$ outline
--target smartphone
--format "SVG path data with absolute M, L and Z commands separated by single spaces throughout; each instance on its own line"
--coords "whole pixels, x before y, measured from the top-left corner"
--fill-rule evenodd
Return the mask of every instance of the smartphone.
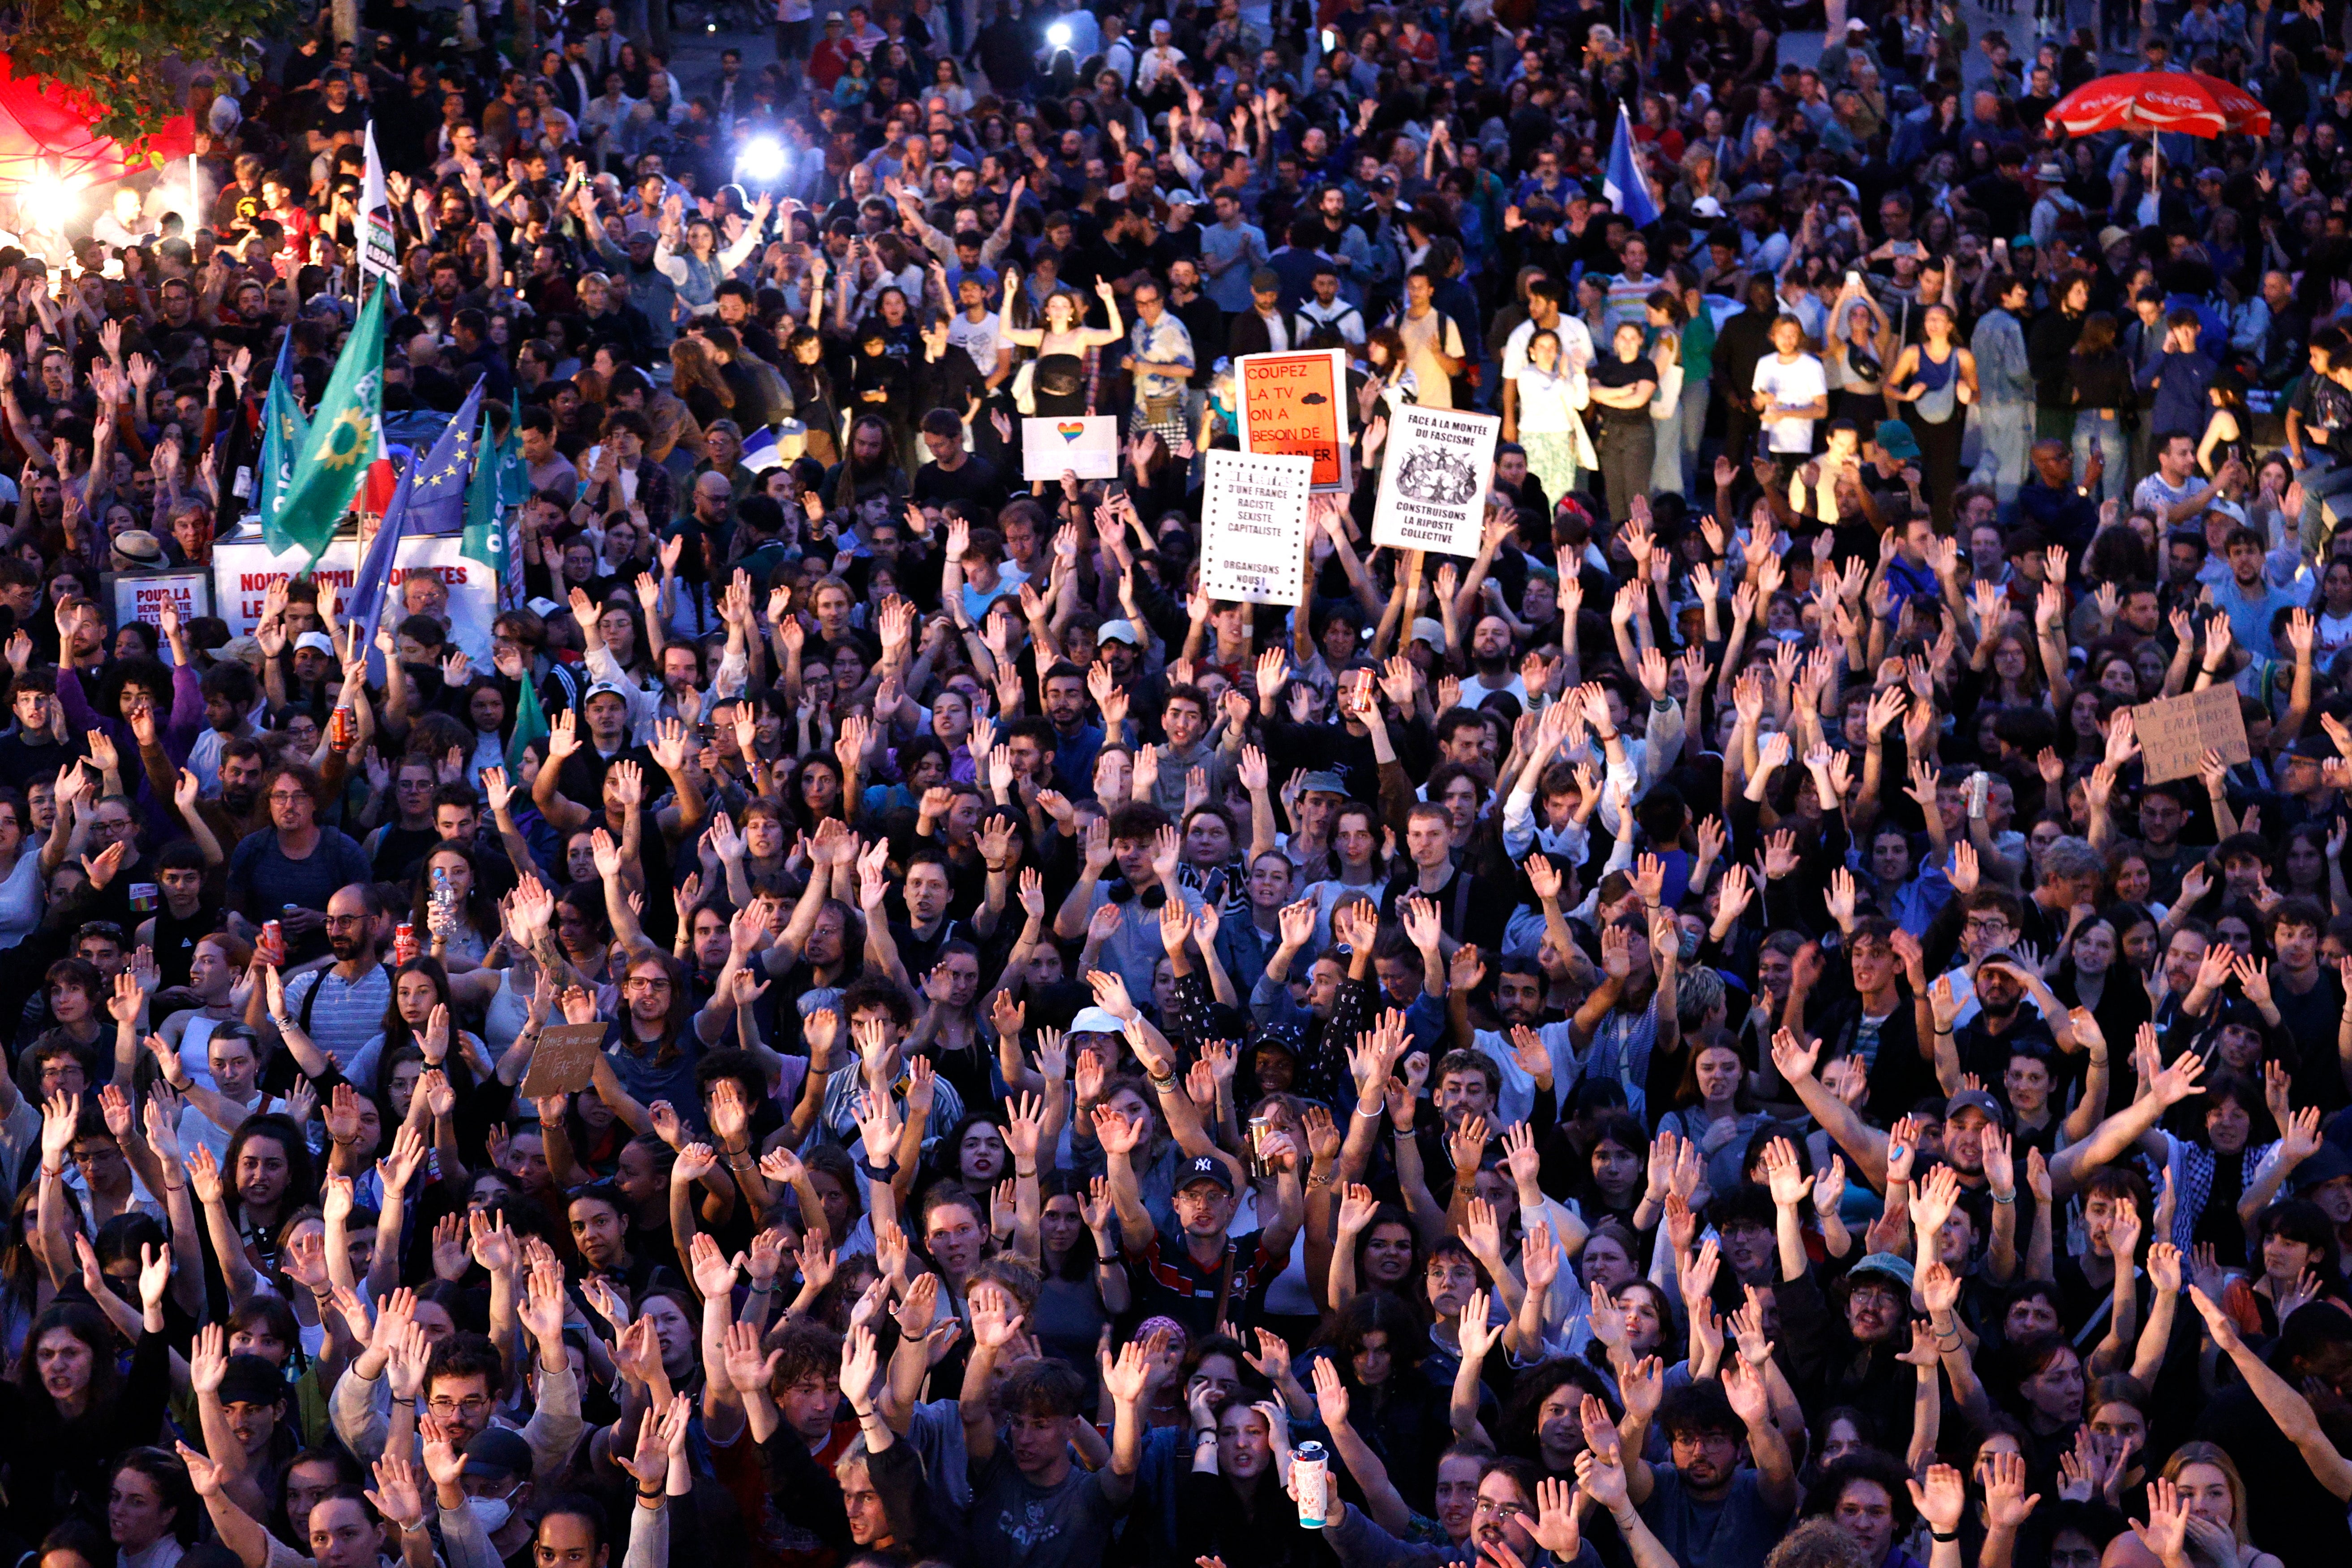
M 1334 51 L 1338 46 L 1338 35 L 1334 29 L 1325 28 L 1320 31 L 1320 47 L 1326 54 Z

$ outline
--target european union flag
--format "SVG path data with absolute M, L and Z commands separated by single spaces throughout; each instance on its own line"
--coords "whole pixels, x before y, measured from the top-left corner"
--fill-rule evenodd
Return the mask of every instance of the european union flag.
M 1638 228 L 1646 228 L 1658 222 L 1660 215 L 1645 181 L 1638 174 L 1629 113 L 1621 100 L 1617 125 L 1602 182 L 1602 193 L 1615 210 L 1624 215 Z
M 358 572 L 347 615 L 364 628 L 362 648 L 373 647 L 400 542 L 408 531 L 422 534 L 457 533 L 465 524 L 466 492 L 475 459 L 483 383 L 478 381 L 428 453 L 409 462 L 401 474 L 381 525 Z

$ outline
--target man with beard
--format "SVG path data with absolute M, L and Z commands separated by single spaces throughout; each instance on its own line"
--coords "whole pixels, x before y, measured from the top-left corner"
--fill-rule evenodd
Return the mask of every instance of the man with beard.
M 1618 1425 L 1629 1497 L 1660 1542 L 1682 1563 L 1706 1563 L 1713 1568 L 1759 1568 L 1794 1510 L 1799 1498 L 1794 1466 L 1786 1443 L 1771 1421 L 1766 1373 L 1731 1356 L 1723 1367 L 1720 1383 L 1694 1382 L 1662 1398 L 1663 1373 L 1654 1360 L 1622 1380 L 1626 1415 Z M 1672 1465 L 1659 1468 L 1641 1458 L 1654 1415 L 1671 1439 Z M 1744 1442 L 1753 1467 L 1738 1463 Z
M 1501 1029 L 1473 1028 L 1470 1007 L 1473 995 L 1484 980 L 1486 970 L 1479 947 L 1465 942 L 1453 953 L 1447 998 L 1453 1039 L 1485 1056 L 1500 1074 L 1501 1087 L 1496 1100 L 1503 1124 L 1516 1124 L 1528 1120 L 1538 1096 L 1555 1093 L 1555 1063 L 1561 1054 L 1574 1052 L 1570 1026 L 1566 1018 L 1547 1018 L 1547 984 L 1536 955 L 1530 952 L 1507 952 L 1498 959 L 1492 1004 Z M 1548 883 L 1556 900 L 1559 891 L 1556 879 Z M 1547 910 L 1556 913 L 1556 907 L 1547 900 Z
M 1935 1047 L 1940 1066 L 1994 1083 L 2004 1075 L 2011 1045 L 2030 1040 L 2054 1049 L 2074 1047 L 2073 1030 L 2065 1009 L 2052 994 L 2034 963 L 2019 960 L 2002 944 L 1984 955 L 1977 963 L 1974 979 L 1976 1015 L 1963 1025 L 1956 1023 L 1963 1007 L 1949 986 L 1940 985 L 1929 994 L 1936 1033 Z M 1969 919 L 2001 918 L 1991 909 L 1970 908 Z M 2022 1005 L 2030 994 L 2038 1011 L 2027 1014 Z
M 1475 708 L 1488 695 L 1508 693 L 1525 708 L 1529 700 L 1523 682 L 1512 660 L 1512 634 L 1507 624 L 1496 616 L 1484 616 L 1473 627 L 1470 650 L 1473 672 L 1462 681 L 1461 706 Z
M 268 810 L 268 826 L 242 837 L 232 853 L 228 872 L 228 907 L 246 922 L 238 933 L 252 938 L 263 922 L 279 921 L 290 962 L 305 962 L 330 950 L 329 909 L 333 890 L 373 880 L 367 858 L 357 843 L 339 829 L 324 827 L 316 819 L 324 787 L 316 773 L 303 763 L 283 763 L 265 773 L 257 789 Z M 375 1017 L 381 1018 L 383 1002 L 379 997 Z
M 215 790 L 219 784 L 219 761 L 223 746 L 232 739 L 251 738 L 255 732 L 250 716 L 261 695 L 251 670 L 241 661 L 227 659 L 205 672 L 200 684 L 206 727 L 196 735 L 185 764 L 196 776 L 203 790 Z
M 376 926 L 384 910 L 372 881 L 356 880 L 331 895 L 323 921 L 327 944 L 336 962 L 327 969 L 298 974 L 280 990 L 273 981 L 270 1021 L 282 1037 L 299 1032 L 341 1069 L 354 1062 L 372 1038 L 380 1033 L 392 994 L 390 968 L 382 957 Z M 283 773 L 268 787 L 274 815 L 293 780 Z M 291 1055 L 280 1058 L 281 1065 L 291 1069 Z

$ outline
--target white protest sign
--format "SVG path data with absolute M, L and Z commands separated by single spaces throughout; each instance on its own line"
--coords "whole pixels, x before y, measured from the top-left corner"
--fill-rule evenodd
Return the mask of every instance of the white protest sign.
M 446 589 L 451 639 L 480 668 L 490 666 L 490 626 L 499 610 L 497 571 L 464 552 L 462 535 L 404 536 L 398 546 L 396 563 L 401 571 L 418 566 L 435 571 Z M 226 621 L 233 637 L 250 635 L 259 622 L 268 589 L 306 565 L 309 552 L 299 547 L 277 555 L 257 537 L 248 541 L 215 542 L 214 558 L 216 614 Z M 359 540 L 349 536 L 336 538 L 320 559 L 314 575 L 319 583 L 334 584 L 347 601 L 360 558 Z M 396 626 L 398 604 L 387 603 L 384 625 Z
M 1500 422 L 1495 416 L 1406 405 L 1393 408 L 1381 456 L 1382 465 L 1371 535 L 1373 544 L 1475 558 L 1482 542 L 1484 519 Z
M 1296 605 L 1303 602 L 1308 500 L 1317 460 L 1307 455 L 1249 454 L 1214 447 L 1208 452 L 1202 506 L 1202 541 L 1199 580 L 1202 592 L 1215 600 Z
M 1082 479 L 1116 478 L 1118 472 L 1120 451 L 1118 419 L 1111 415 L 1066 417 L 1029 417 L 1023 420 L 1024 480 L 1057 482 L 1066 471 Z
M 112 626 L 119 628 L 136 620 L 161 629 L 163 606 L 167 603 L 175 605 L 181 623 L 212 613 L 212 584 L 205 571 L 199 567 L 172 572 L 105 574 L 102 578 L 102 596 L 113 606 Z M 169 644 L 160 644 L 157 656 L 170 663 Z

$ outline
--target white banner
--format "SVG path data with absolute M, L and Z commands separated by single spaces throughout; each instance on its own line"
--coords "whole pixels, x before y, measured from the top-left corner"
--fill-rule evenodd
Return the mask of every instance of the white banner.
M 101 598 L 113 606 L 112 626 L 119 628 L 133 621 L 143 622 L 161 629 L 163 606 L 168 602 L 175 605 L 183 625 L 194 617 L 211 614 L 213 584 L 202 568 L 161 573 L 102 574 Z M 168 642 L 159 643 L 158 657 L 170 664 L 171 655 Z
M 497 574 L 463 552 L 462 535 L 406 536 L 398 547 L 398 568 L 429 567 L 438 574 L 447 591 L 452 639 L 480 669 L 490 668 L 490 628 L 499 609 Z M 232 637 L 250 635 L 259 622 L 268 588 L 287 579 L 304 563 L 306 552 L 299 548 L 278 554 L 258 540 L 215 542 L 215 613 L 226 622 Z M 334 584 L 347 600 L 360 558 L 360 541 L 349 536 L 336 538 L 320 559 L 314 576 L 320 583 Z M 385 625 L 396 626 L 396 619 L 387 605 Z
M 1109 415 L 1066 417 L 1027 417 L 1023 420 L 1024 481 L 1054 483 L 1066 472 L 1073 472 L 1079 479 L 1116 478 L 1119 469 L 1120 446 L 1118 418 Z
M 1201 591 L 1215 600 L 1284 605 L 1303 605 L 1308 501 L 1318 460 L 1307 455 L 1250 454 L 1215 447 L 1208 451 L 1202 506 L 1202 544 L 1199 578 Z
M 1484 519 L 1500 422 L 1491 415 L 1407 405 L 1393 408 L 1381 456 L 1382 466 L 1371 535 L 1373 544 L 1475 558 L 1482 542 Z

